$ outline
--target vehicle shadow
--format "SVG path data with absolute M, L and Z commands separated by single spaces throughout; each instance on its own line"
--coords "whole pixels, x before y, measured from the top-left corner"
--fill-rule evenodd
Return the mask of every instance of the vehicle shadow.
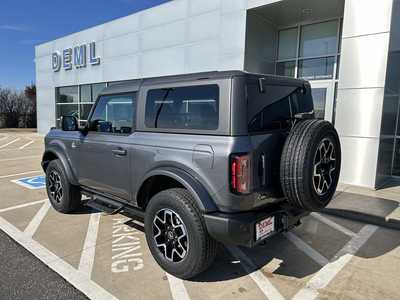
M 278 234 L 268 239 L 262 244 L 250 249 L 242 247 L 238 247 L 252 262 L 254 268 L 246 271 L 241 264 L 239 257 L 235 257 L 225 246 L 220 244 L 215 261 L 211 267 L 201 274 L 191 279 L 192 282 L 219 282 L 237 279 L 249 275 L 251 272 L 259 270 L 268 278 L 283 276 L 283 277 L 300 279 L 315 274 L 323 267 L 298 248 L 282 234 Z M 378 228 L 365 244 L 364 244 L 354 256 L 369 259 L 380 257 L 399 247 L 400 243 L 400 231 L 383 228 Z M 315 229 L 315 239 L 320 241 L 312 246 L 316 251 L 324 255 L 327 248 L 342 249 L 351 238 L 346 236 L 344 239 L 341 232 L 333 234 L 322 227 Z M 304 220 L 304 224 L 294 231 L 294 234 L 301 237 L 309 227 L 321 226 L 315 220 L 311 221 L 309 217 Z M 125 224 L 144 233 L 144 228 L 140 219 L 134 219 L 130 219 Z M 79 213 L 92 213 L 97 211 L 90 208 L 86 208 Z M 333 255 L 324 256 L 330 261 L 334 261 L 340 258 Z M 349 221 L 343 218 L 343 222 L 349 222 Z M 360 228 L 366 224 L 359 224 Z M 306 232 L 310 236 L 314 233 Z

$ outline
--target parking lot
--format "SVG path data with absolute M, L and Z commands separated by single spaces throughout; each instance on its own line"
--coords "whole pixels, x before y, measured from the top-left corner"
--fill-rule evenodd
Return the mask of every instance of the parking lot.
M 262 245 L 253 249 L 221 246 L 215 263 L 207 272 L 189 281 L 183 281 L 165 273 L 154 261 L 147 246 L 141 223 L 122 215 L 105 215 L 87 208 L 73 215 L 62 215 L 51 208 L 42 184 L 40 161 L 43 150 L 43 138 L 34 133 L 0 131 L 0 228 L 21 245 L 91 299 L 228 299 L 232 298 L 257 299 L 400 299 L 400 232 L 375 226 L 320 214 L 313 214 L 305 219 L 302 225 L 289 233 L 272 237 Z

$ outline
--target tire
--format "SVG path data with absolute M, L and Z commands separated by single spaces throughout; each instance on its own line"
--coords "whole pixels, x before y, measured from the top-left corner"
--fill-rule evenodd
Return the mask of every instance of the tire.
M 318 120 L 304 120 L 297 123 L 291 131 L 285 142 L 280 163 L 280 179 L 283 192 L 290 205 L 294 207 L 311 211 L 318 211 L 327 206 L 333 197 L 339 180 L 341 161 L 341 149 L 338 135 L 332 124 L 326 121 Z
M 79 187 L 72 185 L 68 180 L 64 167 L 59 159 L 55 159 L 50 162 L 46 169 L 46 188 L 49 200 L 54 209 L 62 213 L 71 213 L 77 211 L 82 205 L 81 199 L 81 195 Z
M 214 261 L 217 251 L 217 242 L 209 236 L 202 216 L 195 202 L 193 197 L 186 189 L 178 188 L 174 188 L 159 192 L 150 201 L 146 209 L 145 224 L 145 232 L 148 245 L 153 256 L 160 266 L 167 272 L 181 279 L 189 279 L 199 274 L 207 269 Z M 167 223 L 171 223 L 175 225 L 175 233 L 169 233 L 167 227 L 171 227 Z M 175 251 L 171 250 L 175 247 Z M 170 241 L 166 238 L 169 237 Z

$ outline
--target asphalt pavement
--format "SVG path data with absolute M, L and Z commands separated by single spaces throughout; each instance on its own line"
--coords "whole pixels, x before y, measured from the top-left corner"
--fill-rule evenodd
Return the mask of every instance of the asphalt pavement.
M 27 250 L 18 244 L 0 229 L 0 299 L 79 299 L 89 299 L 70 284 L 62 277 L 48 267 Z
M 263 299 L 276 300 L 293 299 L 302 300 L 349 299 L 353 300 L 400 299 L 400 231 L 386 228 L 377 224 L 334 216 L 314 213 L 303 219 L 302 225 L 286 234 L 275 235 L 263 244 L 252 249 L 237 247 L 220 246 L 216 260 L 209 270 L 190 280 L 181 280 L 166 273 L 157 265 L 150 252 L 140 223 L 124 215 L 107 215 L 88 209 L 67 215 L 56 212 L 49 203 L 44 186 L 44 179 L 39 160 L 43 152 L 43 138 L 33 133 L 0 131 L 0 299 L 82 299 L 86 296 L 91 299 L 165 299 L 180 300 Z M 368 198 L 347 193 L 338 198 L 347 204 L 368 202 Z

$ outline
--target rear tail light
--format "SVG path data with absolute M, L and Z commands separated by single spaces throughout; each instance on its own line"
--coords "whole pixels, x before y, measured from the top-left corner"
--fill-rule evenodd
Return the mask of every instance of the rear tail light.
M 251 177 L 251 167 L 250 156 L 246 154 L 244 155 L 235 155 L 237 154 L 231 156 L 230 164 L 231 184 L 231 190 L 235 193 L 246 194 L 250 193 Z

